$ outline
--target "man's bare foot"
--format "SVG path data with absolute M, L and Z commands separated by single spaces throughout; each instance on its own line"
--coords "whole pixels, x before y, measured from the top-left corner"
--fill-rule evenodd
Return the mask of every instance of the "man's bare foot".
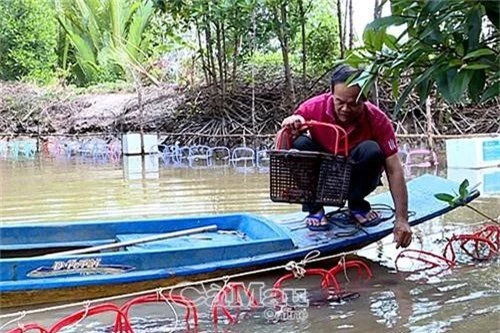
M 369 212 L 358 210 L 351 210 L 350 212 L 352 217 L 356 219 L 358 223 L 362 224 L 360 225 L 366 224 L 370 224 L 380 220 L 381 216 L 376 211 L 372 210 L 368 211 Z
M 315 231 L 327 230 L 330 228 L 330 224 L 328 222 L 327 218 L 326 218 L 324 209 L 321 209 L 320 211 L 314 214 L 310 214 L 306 217 L 305 222 L 307 227 L 312 230 Z

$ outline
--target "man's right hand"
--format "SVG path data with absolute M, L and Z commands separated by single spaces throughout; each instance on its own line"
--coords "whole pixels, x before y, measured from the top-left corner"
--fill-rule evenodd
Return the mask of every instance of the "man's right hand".
M 289 128 L 294 135 L 298 135 L 301 128 L 304 123 L 305 125 L 305 120 L 302 116 L 298 115 L 293 115 L 284 119 L 282 123 L 282 127 L 284 127 Z

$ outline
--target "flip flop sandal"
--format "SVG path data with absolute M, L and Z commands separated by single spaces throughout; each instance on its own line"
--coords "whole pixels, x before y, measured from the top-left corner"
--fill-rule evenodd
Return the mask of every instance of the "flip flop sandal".
M 391 218 L 391 216 L 384 216 L 380 211 L 374 210 L 373 210 L 377 215 L 377 217 L 371 220 L 368 220 L 367 216 L 370 211 L 356 210 L 351 210 L 351 215 L 357 224 L 358 222 L 361 227 L 371 227 L 379 225 L 382 222 L 387 220 Z M 360 223 L 355 217 L 355 215 L 361 216 L 367 220 L 366 222 Z
M 353 226 L 351 216 L 347 211 L 333 211 L 335 212 L 330 212 L 325 215 L 329 223 L 339 227 L 340 228 L 349 228 Z
M 330 223 L 326 223 L 328 224 L 311 225 L 307 225 L 307 228 L 312 231 L 326 231 L 330 230 L 332 226 L 331 225 Z M 325 215 L 324 211 L 319 213 L 315 214 L 311 214 L 306 217 L 306 219 L 314 219 L 321 223 L 321 221 Z

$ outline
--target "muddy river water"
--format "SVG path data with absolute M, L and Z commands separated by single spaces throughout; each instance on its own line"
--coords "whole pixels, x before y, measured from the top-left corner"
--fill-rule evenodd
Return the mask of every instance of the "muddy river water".
M 299 211 L 299 206 L 271 202 L 269 198 L 269 175 L 265 169 L 228 167 L 210 168 L 175 167 L 154 161 L 152 171 L 137 173 L 128 160 L 98 161 L 88 158 L 0 158 L 0 223 L 39 223 L 59 221 L 136 219 L 171 216 L 247 212 L 270 215 Z M 190 332 L 260 332 L 264 333 L 293 332 L 448 332 L 500 332 L 500 274 L 498 258 L 483 262 L 475 262 L 466 259 L 450 272 L 436 276 L 398 272 L 395 271 L 394 260 L 398 252 L 389 237 L 358 252 L 358 256 L 370 265 L 374 278 L 365 282 L 351 281 L 348 288 L 355 296 L 342 300 L 325 297 L 314 278 L 302 279 L 294 285 L 308 291 L 303 305 L 279 320 L 269 320 L 268 315 L 258 310 L 245 313 L 234 326 L 221 322 L 217 328 L 212 324 L 209 305 L 199 307 L 201 325 Z M 445 243 L 444 239 L 455 233 L 475 231 L 485 219 L 467 208 L 460 208 L 455 211 L 414 228 L 415 238 L 411 246 L 440 254 Z M 137 308 L 133 313 L 134 332 L 181 332 L 188 331 L 183 320 L 183 308 L 176 308 L 175 314 L 167 304 L 155 303 Z M 111 332 L 112 319 L 100 316 L 83 320 L 63 332 Z M 500 192 L 491 191 L 474 201 L 473 206 L 491 216 L 500 216 Z M 49 326 L 64 316 L 79 309 L 75 307 L 38 313 L 22 319 L 18 322 L 37 322 Z M 268 273 L 241 280 L 248 284 L 269 286 L 285 272 Z M 423 169 L 414 172 L 435 172 L 445 178 L 449 171 L 440 169 L 436 171 Z M 409 179 L 416 174 L 408 173 Z

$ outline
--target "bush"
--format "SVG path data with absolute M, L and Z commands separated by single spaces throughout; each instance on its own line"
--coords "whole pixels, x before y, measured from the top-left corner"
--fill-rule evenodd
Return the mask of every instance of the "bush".
M 49 0 L 0 0 L 0 51 L 0 80 L 22 80 L 35 81 L 39 83 L 48 83 L 54 78 L 57 61 L 56 49 L 57 41 L 57 23 L 54 10 Z

